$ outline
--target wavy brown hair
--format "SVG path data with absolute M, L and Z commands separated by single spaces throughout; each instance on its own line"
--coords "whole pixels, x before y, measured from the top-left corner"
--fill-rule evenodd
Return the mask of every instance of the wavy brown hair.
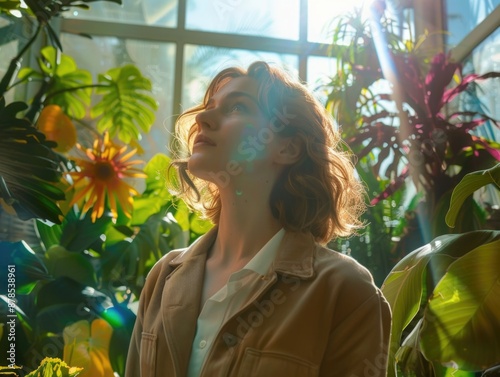
M 213 183 L 192 176 L 187 169 L 188 151 L 192 150 L 192 143 L 197 131 L 195 115 L 204 110 L 209 99 L 231 79 L 245 76 L 255 79 L 258 84 L 258 101 L 261 109 L 269 119 L 280 126 L 277 135 L 295 137 L 300 143 L 302 152 L 298 162 L 285 168 L 272 190 L 269 204 L 273 215 L 283 226 L 286 230 L 297 232 L 310 232 L 319 243 L 326 243 L 335 237 L 352 235 L 363 225 L 359 218 L 365 207 L 364 197 L 365 193 L 364 186 L 356 179 L 352 156 L 335 127 L 331 117 L 304 85 L 290 77 L 287 73 L 264 62 L 257 61 L 251 64 L 247 70 L 235 67 L 225 69 L 215 76 L 208 88 L 201 104 L 184 112 L 179 118 L 176 125 L 177 151 L 184 151 L 184 157 L 179 152 L 175 156 L 171 166 L 177 171 L 177 178 L 170 188 L 192 208 L 199 211 L 216 224 L 220 216 L 221 204 L 218 189 Z

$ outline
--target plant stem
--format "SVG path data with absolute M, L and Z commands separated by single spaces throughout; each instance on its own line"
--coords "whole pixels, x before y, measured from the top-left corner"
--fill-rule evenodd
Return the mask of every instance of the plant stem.
M 38 24 L 37 28 L 34 34 L 31 38 L 19 53 L 11 61 L 8 69 L 0 83 L 0 98 L 4 95 L 10 82 L 11 82 L 13 77 L 21 65 L 22 57 L 29 48 L 34 42 L 38 36 L 42 28 L 42 24 Z
M 46 92 L 50 85 L 50 81 L 47 77 L 42 83 L 38 91 L 33 99 L 32 103 L 28 111 L 25 115 L 25 118 L 29 120 L 33 124 L 41 108 L 43 103 L 45 100 L 45 96 Z
M 81 120 L 77 119 L 74 119 L 72 120 L 76 122 L 91 132 L 99 138 L 102 138 L 102 135 L 94 128 L 90 125 L 86 123 Z
M 46 100 L 52 98 L 52 97 L 65 92 L 75 91 L 77 90 L 90 88 L 105 87 L 109 87 L 109 85 L 103 84 L 89 84 L 91 85 L 86 85 L 75 87 L 67 88 L 56 91 L 51 93 L 47 95 Z

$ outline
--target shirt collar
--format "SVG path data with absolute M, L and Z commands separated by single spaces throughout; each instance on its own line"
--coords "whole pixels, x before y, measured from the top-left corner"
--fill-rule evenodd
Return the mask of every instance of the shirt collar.
M 285 232 L 283 228 L 282 228 L 265 244 L 249 262 L 245 265 L 244 270 L 251 270 L 261 275 L 266 275 L 274 260 L 280 244 L 284 236 Z
M 287 275 L 295 276 L 303 279 L 307 279 L 312 277 L 314 273 L 313 266 L 313 255 L 316 244 L 313 237 L 310 233 L 289 232 L 282 229 L 263 247 L 265 247 L 272 241 L 279 244 L 275 251 L 275 257 L 271 264 L 271 270 Z M 206 254 L 215 240 L 218 230 L 216 225 L 204 235 L 199 238 L 187 248 L 183 250 L 174 258 L 168 263 L 172 266 L 175 267 L 181 264 L 188 259 L 195 258 L 202 256 L 206 257 Z M 274 237 L 280 237 L 280 232 L 282 239 L 279 241 L 274 239 Z

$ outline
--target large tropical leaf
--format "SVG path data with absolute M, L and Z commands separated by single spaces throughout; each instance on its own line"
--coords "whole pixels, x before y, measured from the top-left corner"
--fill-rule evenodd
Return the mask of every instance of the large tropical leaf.
M 444 276 L 435 288 L 424 313 L 422 329 L 420 335 L 422 352 L 428 360 L 436 361 L 450 365 L 455 365 L 464 370 L 483 370 L 498 363 L 500 352 L 500 296 L 500 239 L 481 245 L 451 264 Z
M 384 282 L 382 290 L 391 307 L 393 317 L 392 322 L 391 338 L 389 360 L 388 377 L 395 377 L 395 356 L 400 344 L 401 334 L 418 312 L 422 298 L 423 286 L 423 275 L 428 262 L 432 254 L 433 248 L 433 244 L 428 244 L 411 253 L 396 265 Z
M 0 97 L 0 198 L 9 205 L 13 207 L 19 217 L 24 220 L 35 218 L 47 219 L 59 224 L 61 212 L 55 201 L 64 200 L 64 193 L 53 184 L 59 181 L 61 173 L 58 168 L 59 162 L 58 156 L 51 149 L 56 144 L 46 140 L 44 134 L 40 132 L 27 120 L 17 118 L 15 114 L 27 108 L 26 103 L 16 102 L 5 106 L 5 99 Z
M 446 216 L 446 222 L 449 227 L 454 227 L 456 223 L 456 219 L 459 211 L 466 198 L 482 187 L 489 184 L 494 184 L 500 189 L 500 164 L 497 164 L 496 166 L 490 169 L 483 170 L 467 174 L 455 188 L 453 191 L 451 199 L 450 207 Z
M 97 123 L 97 127 L 100 133 L 109 130 L 111 137 L 117 136 L 124 142 L 129 144 L 132 139 L 140 140 L 140 131 L 149 132 L 151 126 L 154 122 L 155 118 L 154 112 L 158 106 L 154 98 L 147 94 L 152 88 L 151 83 L 147 78 L 143 77 L 138 69 L 133 64 L 111 69 L 105 74 L 100 74 L 98 78 L 100 85 L 95 92 L 102 95 L 101 101 L 91 109 L 91 115 L 95 118 L 101 116 Z
M 394 376 L 394 356 L 400 342 L 402 332 L 416 315 L 420 307 L 424 288 L 428 288 L 431 292 L 445 273 L 447 268 L 454 260 L 463 256 L 478 246 L 500 240 L 500 231 L 475 231 L 462 234 L 439 236 L 430 243 L 410 253 L 395 266 L 384 282 L 382 290 L 391 307 L 393 316 L 390 353 L 389 358 L 389 377 Z M 427 287 L 429 281 L 431 285 Z

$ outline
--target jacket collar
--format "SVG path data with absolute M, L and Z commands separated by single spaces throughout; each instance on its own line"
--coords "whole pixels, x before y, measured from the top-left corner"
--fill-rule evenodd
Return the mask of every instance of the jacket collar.
M 313 262 L 313 253 L 316 246 L 313 236 L 309 233 L 298 233 L 286 231 L 286 232 L 278 248 L 277 254 L 272 266 L 272 272 L 277 272 L 286 275 L 295 276 L 302 279 L 307 279 L 312 277 L 314 273 Z M 216 225 L 208 232 L 199 238 L 189 247 L 184 250 L 168 264 L 175 268 L 187 261 L 203 256 L 205 257 L 210 247 L 214 243 L 218 229 Z

